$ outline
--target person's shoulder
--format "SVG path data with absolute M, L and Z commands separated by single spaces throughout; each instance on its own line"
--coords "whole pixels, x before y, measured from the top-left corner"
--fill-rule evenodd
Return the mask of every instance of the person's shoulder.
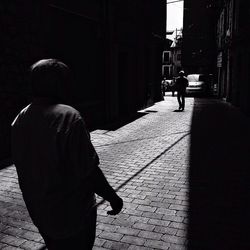
M 77 120 L 81 120 L 82 118 L 82 117 L 79 111 L 77 110 L 73 107 L 68 105 L 62 104 L 58 104 L 54 106 L 54 112 L 56 112 L 58 114 L 63 115 L 61 116 L 71 117 L 73 122 Z
M 64 112 L 68 112 L 74 114 L 79 114 L 79 111 L 78 111 L 73 107 L 69 105 L 63 104 L 56 104 L 55 106 L 58 110 L 59 111 Z
M 186 81 L 187 79 L 187 77 L 185 76 L 180 77 L 178 78 L 183 81 L 183 80 Z
M 70 131 L 73 126 L 74 128 L 74 124 L 83 122 L 83 119 L 79 111 L 77 110 L 73 107 L 68 105 L 62 104 L 58 104 L 50 106 L 50 108 L 46 109 L 45 115 L 45 119 L 47 120 L 50 125 L 49 126 L 50 128 L 54 128 L 57 132 L 61 132 L 64 133 Z
M 27 112 L 31 104 L 28 105 L 20 111 L 18 115 L 16 116 L 11 125 L 13 128 L 17 123 L 18 125 L 18 123 Z

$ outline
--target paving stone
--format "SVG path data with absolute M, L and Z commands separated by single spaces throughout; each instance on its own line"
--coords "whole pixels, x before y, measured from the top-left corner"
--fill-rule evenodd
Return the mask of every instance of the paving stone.
M 36 232 L 26 231 L 22 234 L 22 238 L 33 241 L 38 242 L 40 242 L 42 239 L 41 235 L 38 233 Z
M 23 248 L 16 247 L 8 245 L 5 245 L 5 244 L 1 247 L 0 245 L 1 248 L 0 249 L 9 250 L 23 250 Z
M 150 231 L 141 231 L 138 236 L 144 238 L 148 239 L 159 240 L 161 239 L 162 235 L 161 233 L 157 233 Z
M 133 226 L 133 228 L 145 230 L 153 231 L 155 227 L 156 226 L 144 223 L 135 223 Z
M 37 250 L 41 249 L 44 245 L 43 243 L 39 243 L 31 241 L 27 241 L 20 246 L 22 249 L 29 250 Z
M 104 245 L 104 243 L 108 240 L 97 237 L 95 240 L 95 246 L 96 246 L 100 247 Z
M 127 243 L 117 242 L 111 241 L 107 241 L 104 243 L 104 247 L 108 248 L 106 249 L 111 249 L 115 250 L 119 249 L 120 250 L 126 250 L 128 249 L 130 245 Z
M 147 222 L 150 224 L 157 226 L 162 226 L 167 227 L 170 223 L 170 222 L 166 220 L 152 219 L 151 219 Z
M 185 243 L 185 239 L 183 237 L 179 237 L 174 235 L 163 235 L 161 239 L 162 240 L 168 243 L 183 244 Z
M 18 247 L 24 243 L 25 241 L 26 243 L 26 240 L 16 237 L 15 237 L 11 235 L 5 235 L 1 240 L 1 242 L 7 244 L 11 246 L 15 246 Z
M 110 232 L 116 232 L 119 227 L 120 226 L 115 226 L 111 224 L 99 223 L 98 224 L 96 228 L 103 231 Z
M 115 218 L 108 216 L 110 217 L 106 216 L 98 215 L 98 221 L 104 223 L 111 224 L 115 219 Z M 107 215 L 106 213 L 105 215 Z
M 141 199 L 136 196 L 137 197 L 133 197 L 134 199 L 133 198 L 133 203 L 139 205 L 148 205 L 148 200 L 145 200 L 146 196 L 145 195 L 143 199 Z
M 175 205 L 171 204 L 169 208 L 170 209 L 183 211 L 187 211 L 188 209 L 188 207 L 187 206 L 179 205 L 173 204 Z
M 167 215 L 175 215 L 177 211 L 175 210 L 173 210 L 165 208 L 157 208 L 156 212 L 160 214 Z
M 134 223 L 136 222 L 145 223 L 146 224 L 149 220 L 150 219 L 145 217 L 132 215 L 132 216 L 129 217 L 128 220 Z
M 148 240 L 145 242 L 145 246 L 150 247 L 156 249 L 168 250 L 170 246 L 170 244 L 162 241 L 156 240 Z
M 155 207 L 147 206 L 143 205 L 139 205 L 137 208 L 138 210 L 146 212 L 152 212 L 152 213 L 156 211 L 157 208 Z
M 170 227 L 178 229 L 185 229 L 186 227 L 186 225 L 182 223 L 176 222 L 171 222 L 169 226 Z
M 167 227 L 161 226 L 155 226 L 154 231 L 157 232 L 170 235 L 176 235 L 176 234 L 178 230 L 174 228 Z
M 184 217 L 179 216 L 165 215 L 163 217 L 164 221 L 165 220 L 173 222 L 183 222 L 184 221 Z
M 127 228 L 129 227 L 119 227 L 116 232 L 121 234 L 126 235 L 138 236 L 139 232 L 141 231 L 137 229 Z
M 148 212 L 143 212 L 142 216 L 148 218 L 157 219 L 161 219 L 163 216 L 164 215 L 156 213 Z
M 141 216 L 143 213 L 144 212 L 136 210 L 130 209 L 125 209 L 124 212 L 125 213 L 130 215 Z
M 121 242 L 129 243 L 130 244 L 134 244 L 139 246 L 143 246 L 146 240 L 145 239 L 133 236 L 124 236 L 121 240 Z
M 168 249 L 171 250 L 187 250 L 188 248 L 184 245 L 171 244 L 170 248 Z
M 178 230 L 176 234 L 176 236 L 179 236 L 184 238 L 187 237 L 187 230 Z
M 150 248 L 143 246 L 134 245 L 130 245 L 128 249 L 129 250 L 152 250 L 152 248 Z
M 107 250 L 107 248 L 96 246 L 95 247 L 94 245 L 93 250 Z

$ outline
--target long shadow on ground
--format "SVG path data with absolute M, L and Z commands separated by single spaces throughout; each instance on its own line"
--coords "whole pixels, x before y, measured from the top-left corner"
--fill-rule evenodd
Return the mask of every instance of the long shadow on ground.
M 188 235 L 189 239 L 188 250 L 231 250 L 250 249 L 250 142 L 250 120 L 236 109 L 228 104 L 210 99 L 208 103 L 198 98 L 195 102 L 192 122 L 191 137 L 190 166 L 189 178 L 190 192 L 189 202 L 190 206 Z
M 114 122 L 106 124 L 102 124 L 92 128 L 91 130 L 98 129 L 112 130 L 113 131 L 119 129 L 119 128 L 128 124 L 140 118 L 145 115 L 146 115 L 151 112 L 156 112 L 154 111 L 146 111 L 144 112 L 137 112 L 130 115 L 124 116 L 122 116 L 116 119 Z

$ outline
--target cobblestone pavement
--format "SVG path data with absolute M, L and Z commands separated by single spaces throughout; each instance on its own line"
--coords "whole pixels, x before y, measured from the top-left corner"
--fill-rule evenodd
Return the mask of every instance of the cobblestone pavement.
M 147 109 L 145 115 L 133 122 L 115 131 L 94 131 L 91 136 L 101 160 L 101 167 L 112 186 L 116 188 L 121 196 L 124 200 L 124 209 L 121 214 L 115 217 L 106 216 L 106 210 L 109 208 L 107 202 L 100 206 L 98 219 L 97 232 L 97 238 L 95 242 L 95 249 L 139 249 L 185 249 L 188 202 L 188 155 L 193 99 L 187 99 L 187 110 L 184 112 L 173 112 L 177 105 L 176 98 L 169 96 L 164 99 L 166 100 Z
M 176 99 L 169 96 L 163 101 L 147 109 L 147 113 L 142 112 L 143 116 L 135 121 L 124 126 L 114 131 L 96 130 L 91 133 L 92 140 L 100 157 L 101 167 L 112 186 L 116 188 L 124 201 L 124 210 L 117 216 L 107 216 L 106 212 L 109 208 L 106 202 L 100 205 L 98 211 L 97 236 L 94 249 L 182 249 L 185 243 L 188 204 L 187 203 L 187 178 L 188 156 L 190 125 L 193 99 L 188 99 L 187 104 L 187 110 L 181 113 L 172 112 L 176 107 Z M 29 217 L 19 189 L 15 167 L 11 166 L 0 171 L 0 249 L 38 249 L 43 246 L 43 241 Z
M 116 249 L 143 250 L 150 249 L 179 250 L 187 248 L 187 236 L 189 201 L 189 170 L 190 136 L 192 117 L 195 102 L 193 98 L 186 98 L 186 110 L 182 112 L 173 112 L 177 107 L 176 97 L 168 95 L 164 100 L 140 112 L 142 116 L 136 120 L 115 130 L 96 130 L 91 133 L 92 141 L 100 157 L 100 166 L 111 184 L 124 200 L 124 209 L 118 216 L 108 216 L 106 213 L 109 207 L 107 202 L 102 203 L 101 199 L 97 199 L 100 204 L 98 210 L 97 235 L 94 249 Z M 0 249 L 40 249 L 43 245 L 43 241 L 29 217 L 18 186 L 17 176 L 14 166 L 0 170 Z M 206 100 L 199 105 L 207 104 Z M 206 249 L 201 247 L 192 249 Z

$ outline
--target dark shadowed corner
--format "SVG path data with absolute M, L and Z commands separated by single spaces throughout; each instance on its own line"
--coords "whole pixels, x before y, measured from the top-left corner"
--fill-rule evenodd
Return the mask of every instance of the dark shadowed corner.
M 7 167 L 13 164 L 13 162 L 11 158 L 5 158 L 7 159 L 0 160 L 0 170 L 5 168 L 6 167 Z
M 188 235 L 189 239 L 188 250 L 197 250 L 250 249 L 250 233 L 249 229 L 250 221 L 250 169 L 249 162 L 250 120 L 241 113 L 234 107 L 229 104 L 220 101 L 212 100 L 208 103 L 203 103 L 202 99 L 196 99 L 192 121 L 191 136 L 190 165 L 189 178 L 190 193 L 189 202 L 190 206 Z

